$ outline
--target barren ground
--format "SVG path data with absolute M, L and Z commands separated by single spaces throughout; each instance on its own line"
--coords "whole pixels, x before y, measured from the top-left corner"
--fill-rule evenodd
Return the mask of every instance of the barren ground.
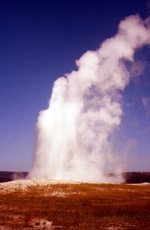
M 0 184 L 0 230 L 10 230 L 14 229 L 18 230 L 21 229 L 25 230 L 38 229 L 40 230 L 45 229 L 55 230 L 60 229 L 72 230 L 74 229 L 78 230 L 82 229 L 89 230 L 124 230 L 150 230 L 150 184 L 111 185 L 109 184 L 95 184 L 51 181 L 45 180 L 19 180 L 17 181 L 9 182 Z

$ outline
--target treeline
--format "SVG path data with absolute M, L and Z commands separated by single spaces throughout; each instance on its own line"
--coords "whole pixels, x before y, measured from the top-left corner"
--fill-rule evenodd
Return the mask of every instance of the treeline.
M 22 179 L 26 178 L 26 177 L 28 173 L 26 172 L 11 172 L 1 171 L 0 174 L 0 183 L 3 182 L 7 182 L 12 181 L 18 179 Z
M 146 183 L 146 182 L 150 183 L 150 172 L 125 172 L 127 173 L 123 173 L 123 175 L 125 179 L 125 183 Z

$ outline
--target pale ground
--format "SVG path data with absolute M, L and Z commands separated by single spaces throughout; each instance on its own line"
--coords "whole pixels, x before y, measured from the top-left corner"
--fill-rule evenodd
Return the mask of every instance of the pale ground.
M 20 179 L 22 180 L 17 180 L 9 182 L 1 183 L 0 184 L 0 193 L 8 193 L 13 192 L 19 190 L 23 191 L 25 192 L 29 187 L 36 186 L 48 186 L 49 189 L 52 186 L 50 185 L 59 184 L 70 184 L 70 188 L 72 184 L 80 184 L 80 182 L 69 181 L 57 180 L 39 179 Z M 70 191 L 68 189 L 68 192 L 66 191 L 63 192 L 61 189 L 61 192 L 57 191 L 53 191 L 51 192 L 51 196 L 66 197 L 64 196 L 70 195 Z M 46 196 L 46 193 L 43 195 Z

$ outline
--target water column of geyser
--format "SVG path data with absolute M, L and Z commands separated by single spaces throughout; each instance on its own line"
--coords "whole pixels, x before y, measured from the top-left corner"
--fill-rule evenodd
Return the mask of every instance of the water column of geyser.
M 121 175 L 122 169 L 121 165 L 115 156 L 112 145 L 111 138 L 120 124 L 122 115 L 121 96 L 122 92 L 130 81 L 131 75 L 127 69 L 124 60 L 134 62 L 134 56 L 135 50 L 145 45 L 150 43 L 150 32 L 147 20 L 143 21 L 138 15 L 131 16 L 120 22 L 118 33 L 113 37 L 104 41 L 97 51 L 87 51 L 76 63 L 78 70 L 67 74 L 63 77 L 58 78 L 54 83 L 53 89 L 48 109 L 40 111 L 36 127 L 36 140 L 35 157 L 32 169 L 29 175 L 30 177 L 56 179 L 83 181 L 87 181 L 112 183 L 121 182 L 122 179 Z M 113 173 L 113 177 L 108 176 Z

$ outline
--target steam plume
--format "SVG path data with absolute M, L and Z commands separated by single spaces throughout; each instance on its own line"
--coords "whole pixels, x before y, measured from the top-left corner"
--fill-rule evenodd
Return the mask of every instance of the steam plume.
M 131 16 L 120 22 L 118 33 L 113 37 L 103 42 L 99 49 L 95 51 L 87 51 L 76 63 L 78 70 L 67 74 L 63 77 L 58 78 L 54 83 L 53 89 L 48 109 L 40 112 L 36 127 L 37 132 L 36 141 L 35 158 L 33 167 L 30 173 L 30 177 L 35 177 L 57 179 L 65 179 L 83 181 L 112 182 L 121 182 L 121 166 L 113 151 L 111 138 L 112 139 L 114 133 L 120 125 L 122 115 L 121 94 L 129 82 L 131 77 L 129 72 L 126 67 L 124 60 L 134 62 L 134 56 L 135 50 L 145 45 L 150 43 L 150 30 L 147 21 L 143 21 L 138 15 Z M 114 177 L 109 177 L 109 173 L 113 173 Z

